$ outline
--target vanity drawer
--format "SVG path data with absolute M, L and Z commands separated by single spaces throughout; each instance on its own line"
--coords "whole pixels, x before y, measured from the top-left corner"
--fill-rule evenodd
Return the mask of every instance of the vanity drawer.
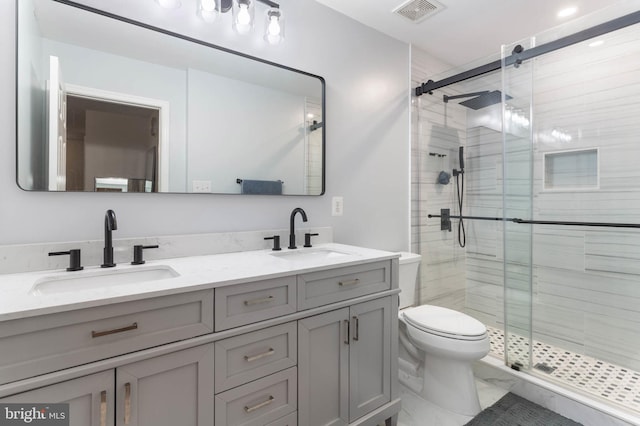
M 227 286 L 215 289 L 215 330 L 219 331 L 252 323 L 296 312 L 296 278 L 292 276 L 250 283 Z
M 218 393 L 268 375 L 296 365 L 297 361 L 297 327 L 295 322 L 260 330 L 215 342 L 215 392 Z
M 266 425 L 267 426 L 297 426 L 297 412 L 288 415 L 284 417 Z
M 384 261 L 372 263 L 299 275 L 297 279 L 298 293 L 298 309 L 303 310 L 386 290 L 391 289 L 391 261 Z
M 103 306 L 10 321 L 0 322 L 0 383 L 5 383 L 135 351 L 213 332 L 213 290 L 200 291 Z
M 297 410 L 297 371 L 296 366 L 219 394 L 215 396 L 215 426 L 233 426 L 237 425 L 250 426 L 264 426 Z

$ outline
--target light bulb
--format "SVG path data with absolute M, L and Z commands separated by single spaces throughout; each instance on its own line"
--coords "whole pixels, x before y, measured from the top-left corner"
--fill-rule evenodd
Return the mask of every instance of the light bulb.
M 159 5 L 164 8 L 169 9 L 176 9 L 180 7 L 182 3 L 178 0 L 156 0 Z
M 217 0 L 200 0 L 200 5 L 199 14 L 202 19 L 206 22 L 212 22 L 215 20 L 218 13 L 217 6 Z
M 577 12 L 577 8 L 575 7 L 568 7 L 558 11 L 557 16 L 559 18 L 565 18 L 575 14 Z
M 216 8 L 216 0 L 201 0 L 201 7 L 202 11 L 207 12 L 215 12 Z
M 236 31 L 240 34 L 245 34 L 250 32 L 253 27 L 254 13 L 254 0 L 234 0 L 233 3 L 234 15 L 233 20 L 233 24 Z
M 237 24 L 242 26 L 249 25 L 251 21 L 251 17 L 249 13 L 248 6 L 247 4 L 240 4 L 238 13 L 237 18 Z
M 280 34 L 281 30 L 278 17 L 274 16 L 271 16 L 269 22 L 268 28 L 268 32 L 270 36 L 277 36 Z
M 267 42 L 274 45 L 280 43 L 284 37 L 284 22 L 282 14 L 280 10 L 276 8 L 272 8 L 267 12 L 266 17 L 265 29 L 264 38 Z

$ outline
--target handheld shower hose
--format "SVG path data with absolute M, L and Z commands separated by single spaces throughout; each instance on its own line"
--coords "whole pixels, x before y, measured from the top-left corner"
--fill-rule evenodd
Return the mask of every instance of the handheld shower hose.
M 459 163 L 460 169 L 459 171 L 454 169 L 453 173 L 456 178 L 456 188 L 460 218 L 458 224 L 458 242 L 463 249 L 466 245 L 466 235 L 464 223 L 463 218 L 462 219 L 463 214 L 462 210 L 463 208 L 464 186 L 464 147 L 460 146 L 459 149 Z

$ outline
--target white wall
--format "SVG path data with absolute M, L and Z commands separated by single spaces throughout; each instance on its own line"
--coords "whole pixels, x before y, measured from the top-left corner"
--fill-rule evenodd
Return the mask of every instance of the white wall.
M 226 196 L 203 194 L 92 194 L 23 192 L 15 185 L 15 4 L 11 1 L 0 1 L 0 53 L 3 64 L 0 71 L 0 122 L 0 142 L 3 154 L 0 158 L 0 243 L 5 244 L 47 241 L 64 241 L 102 238 L 104 211 L 110 207 L 117 212 L 119 228 L 114 237 L 250 230 L 287 226 L 291 209 L 300 206 L 308 212 L 310 226 L 333 226 L 335 241 L 394 250 L 409 249 L 409 46 L 361 25 L 311 0 L 287 0 L 279 2 L 287 15 L 287 38 L 284 44 L 274 47 L 267 46 L 258 34 L 243 38 L 232 32 L 228 15 L 207 27 L 195 15 L 195 3 L 185 0 L 179 12 L 159 10 L 154 2 L 125 0 L 111 1 L 88 0 L 83 2 L 115 11 L 230 48 L 322 76 L 326 79 L 327 114 L 325 118 L 327 137 L 327 167 L 326 194 L 320 197 Z M 331 217 L 331 196 L 344 195 L 344 217 Z

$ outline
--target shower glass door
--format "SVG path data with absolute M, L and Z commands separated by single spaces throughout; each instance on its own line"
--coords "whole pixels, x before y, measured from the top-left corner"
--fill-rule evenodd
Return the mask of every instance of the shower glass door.
M 517 370 L 530 370 L 532 362 L 532 225 L 515 223 L 505 219 L 514 218 L 529 220 L 533 218 L 532 182 L 533 178 L 533 150 L 531 126 L 532 84 L 532 76 L 534 61 L 528 61 L 518 64 L 509 64 L 506 59 L 522 48 L 527 49 L 533 46 L 535 40 L 532 39 L 502 47 L 502 92 L 503 124 L 502 128 L 503 146 L 503 215 L 504 294 L 504 355 L 506 364 Z

